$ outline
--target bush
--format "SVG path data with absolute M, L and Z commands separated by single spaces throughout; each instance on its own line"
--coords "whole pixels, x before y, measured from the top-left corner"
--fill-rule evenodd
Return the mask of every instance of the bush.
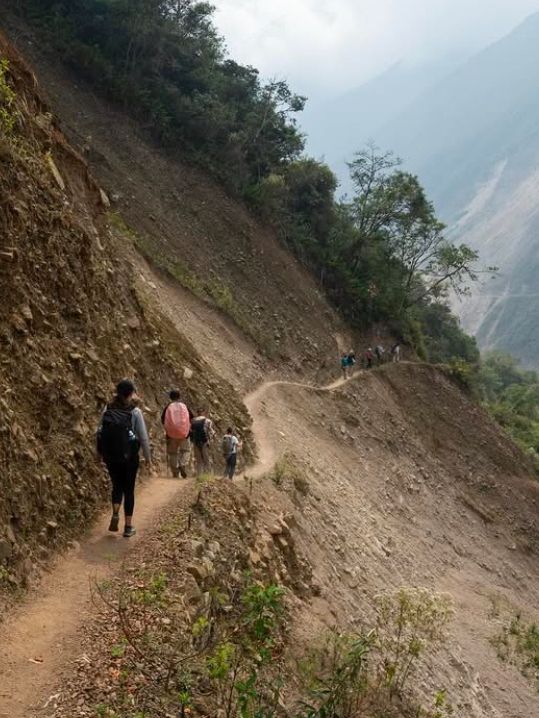
M 9 136 L 13 131 L 16 121 L 16 114 L 14 104 L 16 98 L 15 93 L 10 84 L 8 78 L 9 64 L 7 58 L 0 58 L 0 129 L 4 135 Z
M 403 716 L 421 716 L 436 718 L 451 714 L 452 710 L 446 699 L 445 691 L 439 691 L 434 699 L 432 709 L 422 709 L 410 688 L 411 678 L 425 654 L 443 643 L 451 613 L 449 598 L 425 590 L 403 589 L 379 597 L 376 602 L 376 626 L 370 633 L 352 634 L 330 633 L 320 648 L 316 649 L 300 663 L 305 689 L 310 699 L 302 703 L 301 718 L 357 718 L 360 714 L 383 718 L 399 718 Z

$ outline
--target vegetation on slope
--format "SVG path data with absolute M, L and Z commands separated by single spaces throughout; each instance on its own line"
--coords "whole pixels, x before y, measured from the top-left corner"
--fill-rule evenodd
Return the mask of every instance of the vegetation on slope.
M 505 427 L 519 446 L 531 456 L 539 471 L 539 373 L 520 368 L 517 360 L 509 355 L 497 352 L 491 352 L 484 357 L 471 381 L 473 387 L 479 398 L 487 407 L 496 420 Z
M 112 579 L 96 586 L 96 604 L 101 612 L 98 620 L 84 629 L 85 657 L 69 690 L 58 692 L 54 718 L 65 718 L 74 714 L 110 718 L 141 718 L 153 716 L 219 716 L 223 718 L 354 718 L 360 714 L 374 718 L 445 718 L 453 713 L 444 689 L 431 696 L 416 689 L 418 669 L 426 670 L 436 649 L 443 648 L 452 614 L 450 597 L 419 588 L 388 591 L 374 599 L 373 626 L 354 631 L 343 626 L 309 638 L 308 645 L 297 645 L 290 635 L 298 569 L 303 561 L 292 543 L 283 548 L 282 537 L 269 538 L 263 558 L 256 550 L 256 509 L 241 491 L 230 492 L 226 483 L 204 483 L 191 505 L 171 511 L 143 551 Z M 301 592 L 311 594 L 308 574 Z M 166 552 L 155 550 L 155 545 L 168 547 Z
M 331 300 L 353 324 L 364 329 L 377 322 L 392 323 L 392 330 L 407 339 L 424 358 L 471 358 L 476 350 L 464 337 L 442 301 L 449 286 L 461 291 L 466 281 L 474 279 L 475 253 L 465 246 L 452 246 L 445 238 L 443 228 L 416 177 L 400 170 L 397 159 L 372 148 L 358 154 L 350 165 L 354 196 L 345 202 L 336 200 L 337 179 L 327 166 L 302 154 L 304 143 L 294 118 L 303 108 L 305 99 L 293 93 L 283 81 L 262 82 L 255 68 L 242 66 L 227 57 L 223 41 L 212 24 L 212 6 L 196 0 L 90 0 L 32 0 L 25 4 L 26 16 L 38 24 L 69 66 L 107 97 L 121 103 L 127 111 L 139 119 L 161 145 L 181 153 L 216 175 L 230 191 L 246 199 L 254 210 L 275 226 L 284 242 L 316 275 Z M 437 335 L 434 342 L 422 340 L 431 328 L 434 313 Z

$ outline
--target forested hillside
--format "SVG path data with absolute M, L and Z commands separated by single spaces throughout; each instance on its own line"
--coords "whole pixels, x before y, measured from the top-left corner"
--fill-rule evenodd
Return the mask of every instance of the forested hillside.
M 353 194 L 346 203 L 335 200 L 336 178 L 327 166 L 303 154 L 304 141 L 295 118 L 306 102 L 283 82 L 264 83 L 253 68 L 240 66 L 226 55 L 223 42 L 213 29 L 210 6 L 199 2 L 65 2 L 34 0 L 25 5 L 26 16 L 76 74 L 140 121 L 159 146 L 211 172 L 233 195 L 243 199 L 257 216 L 276 228 L 283 243 L 312 271 L 320 286 L 346 319 L 362 329 L 381 323 L 410 342 L 419 354 L 429 357 L 431 316 L 437 314 L 436 356 L 446 360 L 456 356 L 475 357 L 475 348 L 461 337 L 457 326 L 440 305 L 450 285 L 459 290 L 474 276 L 477 257 L 464 246 L 450 244 L 418 180 L 401 169 L 391 156 L 368 149 L 357 159 L 351 171 Z

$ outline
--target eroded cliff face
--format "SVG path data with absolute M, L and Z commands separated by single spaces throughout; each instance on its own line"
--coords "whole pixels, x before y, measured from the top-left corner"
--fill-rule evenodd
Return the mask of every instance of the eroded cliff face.
M 162 315 L 147 292 L 142 291 L 129 256 L 132 247 L 118 241 L 108 229 L 105 211 L 109 200 L 90 175 L 84 162 L 67 142 L 37 92 L 36 79 L 4 37 L 0 36 L 1 73 L 0 78 L 0 365 L 0 585 L 8 590 L 24 584 L 43 560 L 87 526 L 96 508 L 104 502 L 108 481 L 94 457 L 94 433 L 99 413 L 119 377 L 132 375 L 139 386 L 150 424 L 155 426 L 166 389 L 178 383 L 188 400 L 209 402 L 219 423 L 234 420 L 248 432 L 248 416 L 228 384 L 217 378 L 185 338 Z

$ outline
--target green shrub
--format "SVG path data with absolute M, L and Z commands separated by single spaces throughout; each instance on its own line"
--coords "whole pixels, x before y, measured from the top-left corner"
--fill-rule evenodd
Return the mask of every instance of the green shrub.
M 499 658 L 505 662 L 518 666 L 522 673 L 534 682 L 539 692 L 539 629 L 535 623 L 526 623 L 519 612 L 511 618 L 508 624 L 504 626 L 499 636 L 492 641 L 497 648 Z
M 0 57 L 0 129 L 4 135 L 8 136 L 13 132 L 16 121 L 15 101 L 16 97 L 15 93 L 9 82 L 8 76 L 9 68 L 9 63 L 6 58 Z

